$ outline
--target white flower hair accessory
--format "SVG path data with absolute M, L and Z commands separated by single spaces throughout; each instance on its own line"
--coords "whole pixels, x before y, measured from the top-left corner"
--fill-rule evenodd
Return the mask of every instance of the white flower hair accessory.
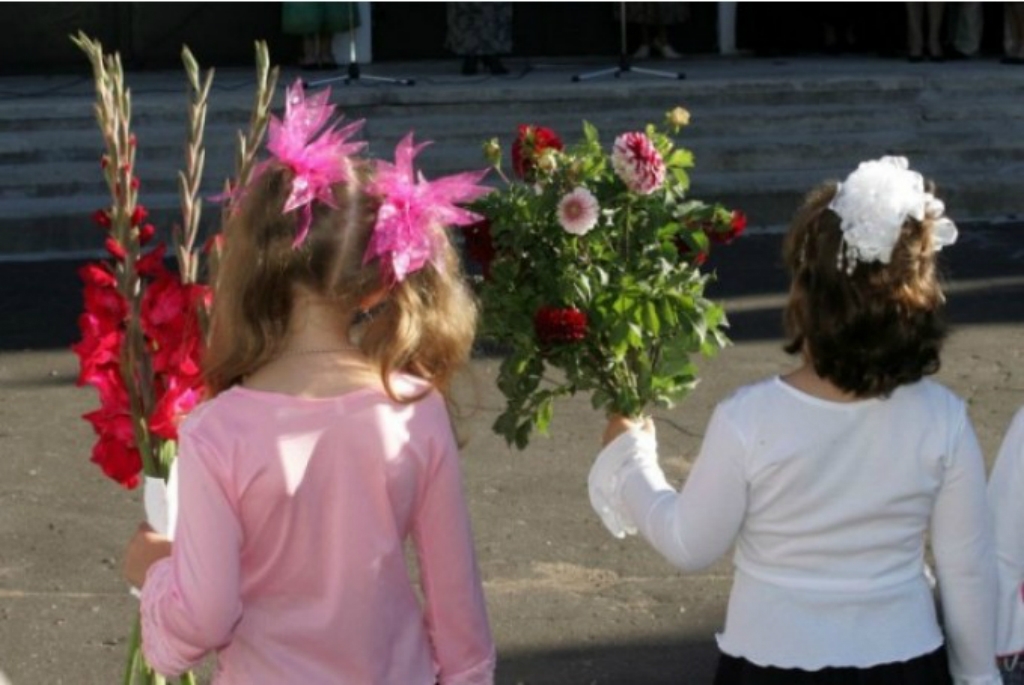
M 904 223 L 909 216 L 920 222 L 927 217 L 933 221 L 932 242 L 936 251 L 956 241 L 958 233 L 953 221 L 944 216 L 945 208 L 941 201 L 925 190 L 924 180 L 920 173 L 909 169 L 908 159 L 900 156 L 885 156 L 879 159 L 862 162 L 837 188 L 836 194 L 828 207 L 839 216 L 843 238 L 837 258 L 838 265 L 849 273 L 853 272 L 857 262 L 878 262 L 888 264 Z

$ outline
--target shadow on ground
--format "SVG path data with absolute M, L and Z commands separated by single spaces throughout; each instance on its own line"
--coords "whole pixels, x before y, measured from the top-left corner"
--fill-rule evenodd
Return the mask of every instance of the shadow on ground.
M 961 240 L 942 255 L 942 271 L 950 286 L 949 317 L 952 324 L 994 324 L 1024 321 L 1024 224 L 976 225 L 961 226 Z M 60 260 L 32 262 L 11 262 L 0 264 L 0 350 L 34 350 L 66 348 L 78 339 L 77 319 L 82 307 L 81 283 L 76 273 L 83 261 Z M 725 302 L 731 324 L 730 337 L 736 342 L 780 339 L 782 335 L 781 308 L 788 285 L 781 257 L 782 236 L 778 234 L 745 235 L 730 245 L 716 247 L 706 268 L 717 275 L 706 291 L 711 298 Z
M 718 653 L 713 640 L 681 640 L 675 643 L 664 640 L 638 643 L 622 643 L 563 648 L 552 650 L 526 650 L 499 654 L 497 685 L 708 685 L 712 681 Z

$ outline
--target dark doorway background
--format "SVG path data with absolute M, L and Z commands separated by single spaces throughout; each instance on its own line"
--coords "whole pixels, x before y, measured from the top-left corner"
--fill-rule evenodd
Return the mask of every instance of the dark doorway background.
M 281 33 L 281 3 L 124 3 L 106 2 L 84 3 L 51 3 L 0 3 L 0 25 L 17 26 L 0 41 L 0 71 L 7 74 L 86 69 L 86 61 L 67 37 L 81 30 L 101 41 L 107 49 L 119 51 L 127 68 L 141 69 L 178 68 L 182 44 L 187 44 L 203 66 L 246 66 L 253 62 L 253 40 L 266 39 L 274 62 L 290 66 L 298 55 L 298 39 Z M 514 6 L 514 55 L 523 57 L 617 55 L 619 51 L 619 33 L 614 11 L 617 3 L 516 2 Z M 380 61 L 455 58 L 445 47 L 446 2 L 390 2 L 372 3 L 374 59 Z M 716 48 L 717 4 L 693 3 L 690 21 L 672 28 L 670 39 L 680 52 L 713 52 Z M 634 29 L 630 29 L 630 48 L 635 48 Z
M 58 2 L 54 3 L 0 3 L 0 25 L 11 27 L 0 42 L 0 74 L 19 74 L 86 70 L 86 61 L 67 37 L 80 29 L 102 41 L 106 49 L 119 51 L 128 69 L 180 68 L 180 47 L 186 43 L 204 66 L 251 66 L 254 40 L 266 39 L 275 63 L 293 65 L 298 55 L 298 38 L 281 33 L 281 3 Z M 766 3 L 740 2 L 737 11 L 737 46 L 761 57 L 822 52 L 825 22 L 852 26 L 857 44 L 842 51 L 898 56 L 905 48 L 905 3 Z M 514 3 L 513 56 L 521 57 L 616 56 L 620 50 L 615 2 L 518 2 Z M 382 2 L 372 3 L 374 59 L 378 61 L 456 58 L 445 48 L 446 2 Z M 693 54 L 717 51 L 717 2 L 693 2 L 689 21 L 670 28 L 670 40 L 679 52 Z M 984 18 L 983 53 L 996 54 L 1002 51 L 1003 3 L 982 3 Z M 636 50 L 638 30 L 630 25 L 628 50 Z M 947 3 L 947 18 L 956 3 Z

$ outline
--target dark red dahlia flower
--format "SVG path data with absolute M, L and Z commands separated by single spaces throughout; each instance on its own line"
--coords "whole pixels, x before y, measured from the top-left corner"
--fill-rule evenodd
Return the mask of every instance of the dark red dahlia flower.
M 712 231 L 708 232 L 709 238 L 714 242 L 720 244 L 726 244 L 730 243 L 744 232 L 747 225 L 747 219 L 744 213 L 738 210 L 734 210 L 731 214 L 729 225 L 720 230 Z
M 544 151 L 550 149 L 561 151 L 565 148 L 562 141 L 554 131 L 546 127 L 531 125 L 519 125 L 517 138 L 513 141 L 511 150 L 513 171 L 517 176 L 526 180 L 531 180 L 537 160 Z
M 577 342 L 583 340 L 586 336 L 588 328 L 588 320 L 585 313 L 573 307 L 562 307 L 542 306 L 536 313 L 534 317 L 534 327 L 537 338 L 542 345 Z

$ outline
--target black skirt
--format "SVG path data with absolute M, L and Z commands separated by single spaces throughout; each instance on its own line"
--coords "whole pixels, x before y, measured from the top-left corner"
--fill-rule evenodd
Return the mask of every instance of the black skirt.
M 941 648 L 935 651 L 904 662 L 882 664 L 867 668 L 845 667 L 829 667 L 816 671 L 812 671 L 756 665 L 744 659 L 722 654 L 717 669 L 714 685 L 952 685 L 945 648 Z

